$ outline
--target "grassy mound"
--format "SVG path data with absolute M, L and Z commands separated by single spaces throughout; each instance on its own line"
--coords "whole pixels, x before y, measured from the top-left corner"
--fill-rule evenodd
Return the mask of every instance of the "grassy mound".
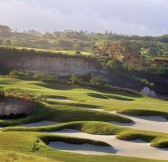
M 63 122 L 82 121 L 115 121 L 123 123 L 131 123 L 132 121 L 132 120 L 126 117 L 122 117 L 122 116 L 116 114 L 112 114 L 104 112 L 99 112 L 92 110 L 87 110 L 80 108 L 81 109 L 72 106 L 68 106 L 66 107 L 63 105 L 54 105 L 46 104 L 46 103 L 43 105 L 38 105 L 38 109 L 36 110 L 30 115 L 26 117 L 20 119 L 14 120 L 0 120 L 0 125 L 3 126 L 8 126 L 21 125 L 44 120 L 49 120 L 59 122 Z
M 21 153 L 14 152 L 10 151 L 2 151 L 1 149 L 0 154 L 1 162 L 57 162 L 59 161 L 48 159 L 50 158 L 46 158 L 35 155 L 29 155 Z
M 31 128 L 23 127 L 12 127 L 1 129 L 6 132 L 11 131 L 27 131 L 46 132 L 51 132 L 58 131 L 64 129 L 74 129 L 87 133 L 91 134 L 104 135 L 117 135 L 117 138 L 121 140 L 136 140 L 138 139 L 151 143 L 151 146 L 163 148 L 168 148 L 167 137 L 168 139 L 168 134 L 166 133 L 160 133 L 145 131 L 138 130 L 124 127 L 113 124 L 108 123 L 104 122 L 95 122 L 97 121 L 89 122 L 84 121 L 82 122 L 73 122 L 48 126 Z
M 119 111 L 119 113 L 128 114 L 128 115 L 141 116 L 161 116 L 167 119 L 168 121 L 168 112 L 164 112 L 153 110 L 144 110 L 140 109 L 142 110 L 138 109 L 134 110 L 136 109 L 132 110 L 134 109 L 125 109 L 127 110 L 123 110 Z

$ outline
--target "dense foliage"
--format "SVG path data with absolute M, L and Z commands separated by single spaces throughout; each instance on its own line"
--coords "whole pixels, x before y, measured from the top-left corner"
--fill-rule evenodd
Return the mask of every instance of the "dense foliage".
M 26 101 L 30 101 L 36 103 L 38 103 L 42 101 L 42 97 L 41 95 L 37 95 L 35 92 L 28 90 L 26 90 L 18 88 L 4 88 L 6 89 L 1 88 L 0 91 L 0 99 L 2 99 L 6 97 L 8 97 L 20 99 Z
M 11 72 L 10 70 L 9 77 L 14 78 L 23 79 L 30 80 L 34 80 L 49 81 L 55 81 L 57 80 L 57 76 L 52 74 L 36 73 L 27 72 L 21 71 L 12 70 Z

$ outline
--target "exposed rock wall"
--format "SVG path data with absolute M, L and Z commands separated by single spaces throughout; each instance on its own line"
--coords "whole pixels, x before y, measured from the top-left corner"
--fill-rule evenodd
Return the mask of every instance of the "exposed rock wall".
M 0 116 L 18 115 L 27 115 L 32 112 L 35 106 L 35 105 L 30 102 L 23 101 L 18 99 L 14 99 L 8 98 L 6 99 L 4 99 L 0 101 Z
M 148 87 L 144 87 L 141 91 L 141 93 L 145 96 L 152 97 L 153 98 L 157 98 L 163 100 L 168 100 L 168 96 L 166 96 L 158 94 L 153 90 Z
M 85 59 L 75 58 L 57 57 L 36 56 L 29 56 L 25 57 L 19 57 L 16 61 L 10 60 L 7 61 L 6 65 L 9 69 L 13 69 L 31 72 L 39 72 L 55 74 L 61 76 L 68 76 L 73 74 L 80 75 L 85 75 L 98 73 L 99 71 L 98 67 L 93 61 Z

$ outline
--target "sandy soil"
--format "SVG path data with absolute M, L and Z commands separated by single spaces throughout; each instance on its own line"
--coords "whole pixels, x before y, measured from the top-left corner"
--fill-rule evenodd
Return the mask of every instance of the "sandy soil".
M 159 132 L 168 133 L 168 121 L 164 118 L 160 116 L 150 116 L 152 117 L 148 116 L 138 117 L 125 115 L 124 116 L 129 118 L 133 120 L 135 122 L 133 123 L 128 124 L 126 123 L 122 123 L 113 121 L 110 123 L 116 124 L 122 126 L 130 127 L 136 129 L 150 131 Z
M 114 136 L 106 135 L 93 135 L 80 132 L 76 130 L 68 129 L 64 129 L 64 130 L 56 132 L 53 132 L 53 134 L 61 135 L 66 136 L 81 138 L 93 139 L 94 140 L 103 141 L 111 145 L 112 147 L 109 151 L 109 147 L 107 147 L 103 148 L 103 150 L 96 146 L 95 147 L 91 147 L 91 150 L 88 149 L 88 145 L 81 145 L 81 147 L 63 143 L 54 143 L 52 142 L 48 145 L 50 146 L 57 149 L 67 151 L 76 152 L 86 154 L 105 154 L 112 154 L 128 156 L 139 157 L 157 159 L 164 160 L 168 160 L 168 149 L 159 149 L 149 146 L 149 143 L 144 142 L 140 140 L 127 141 L 119 140 Z

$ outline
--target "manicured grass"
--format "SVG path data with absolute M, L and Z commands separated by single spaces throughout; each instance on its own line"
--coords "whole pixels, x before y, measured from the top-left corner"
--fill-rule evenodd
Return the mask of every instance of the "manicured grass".
M 12 127 L 1 129 L 4 131 L 27 131 L 46 132 L 51 132 L 58 131 L 64 129 L 74 129 L 87 133 L 91 134 L 104 135 L 117 135 L 117 138 L 123 140 L 134 140 L 138 139 L 151 143 L 151 145 L 155 147 L 159 147 L 168 148 L 168 134 L 166 133 L 159 133 L 147 131 L 138 130 L 124 127 L 113 124 L 108 123 L 104 122 L 100 122 L 94 121 L 93 122 L 89 121 L 89 122 L 84 121 L 82 122 L 73 122 L 49 126 L 30 128 L 32 127 L 26 128 L 28 127 Z
M 60 151 L 49 147 L 45 144 L 42 142 L 40 142 L 40 150 L 36 152 L 35 156 L 32 157 L 34 157 L 38 156 L 48 158 L 47 160 L 47 161 L 51 162 L 48 159 L 54 159 L 52 160 L 56 162 L 58 161 L 69 162 L 116 162 L 130 162 L 134 161 L 141 162 L 164 162 L 161 160 L 145 159 L 141 158 L 127 157 L 123 156 L 111 155 L 100 155 L 102 156 L 94 155 L 85 155 Z M 35 141 L 37 137 L 45 136 L 49 136 L 43 133 L 29 132 L 24 132 L 26 131 L 22 132 L 4 132 L 0 134 L 1 138 L 0 143 L 0 149 L 4 151 L 13 151 L 22 153 L 33 156 L 32 155 L 31 150 Z
M 46 96 L 56 97 L 58 96 L 62 96 L 72 100 L 76 102 L 74 103 L 67 103 L 60 101 L 55 101 L 55 106 L 59 103 L 66 106 L 71 105 L 75 105 L 73 106 L 79 107 L 78 104 L 89 105 L 93 105 L 100 108 L 107 110 L 118 111 L 123 111 L 128 109 L 135 110 L 144 110 L 144 115 L 146 110 L 157 111 L 164 112 L 162 113 L 168 112 L 168 102 L 166 101 L 162 101 L 160 100 L 147 97 L 129 94 L 130 93 L 112 91 L 110 92 L 102 92 L 95 90 L 83 88 L 81 88 L 77 86 L 67 84 L 55 83 L 49 83 L 38 81 L 27 81 L 16 79 L 7 78 L 1 77 L 0 80 L 0 86 L 3 87 L 17 87 L 30 90 L 33 90 L 41 94 L 41 93 Z M 107 99 L 101 99 L 102 96 Z M 99 95 L 99 98 L 95 97 Z M 92 96 L 89 95 L 92 94 Z M 54 103 L 53 101 L 52 104 Z
M 121 110 L 120 113 L 129 114 L 127 115 L 142 116 L 161 116 L 167 119 L 168 121 L 168 112 L 165 112 L 159 111 L 159 108 L 158 111 L 154 110 L 148 110 L 136 109 L 132 110 L 134 109 L 124 109 L 126 110 Z
M 80 131 L 92 134 L 117 135 L 117 138 L 124 140 L 140 139 L 151 143 L 151 146 L 167 148 L 168 133 L 160 133 L 144 131 L 123 127 L 105 122 L 108 121 L 131 122 L 128 118 L 124 118 L 118 115 L 106 113 L 107 112 L 99 112 L 86 109 L 84 108 L 97 108 L 131 114 L 140 115 L 158 115 L 158 114 L 165 117 L 168 112 L 168 102 L 137 95 L 133 95 L 125 92 L 113 91 L 108 92 L 89 89 L 67 84 L 55 83 L 49 83 L 38 81 L 28 81 L 3 77 L 0 77 L 0 87 L 9 88 L 18 87 L 22 89 L 32 90 L 47 97 L 64 97 L 75 102 L 54 101 L 46 100 L 31 115 L 24 118 L 13 120 L 1 120 L 0 124 L 4 126 L 11 126 L 45 120 L 49 120 L 61 122 L 71 122 L 51 126 L 31 128 L 21 127 L 9 127 L 1 129 L 5 132 L 0 132 L 1 139 L 0 142 L 0 149 L 3 150 L 15 151 L 21 153 L 32 155 L 31 151 L 33 144 L 38 137 L 45 139 L 56 139 L 58 136 L 49 136 L 46 132 L 50 132 L 67 128 L 80 130 Z M 65 152 L 50 148 L 45 143 L 41 142 L 41 148 L 36 154 L 41 157 L 46 157 L 50 159 L 67 162 L 79 162 L 79 160 L 85 162 L 129 162 L 133 161 L 142 162 L 158 162 L 163 160 L 155 160 L 129 157 L 108 155 L 109 156 L 85 155 Z M 64 140 L 68 137 L 58 137 Z
M 39 107 L 30 115 L 26 117 L 14 120 L 0 120 L 0 125 L 3 126 L 10 126 L 19 125 L 45 120 L 49 120 L 58 122 L 62 122 L 81 121 L 117 121 L 123 123 L 131 123 L 132 121 L 132 120 L 126 117 L 122 117 L 122 116 L 116 114 L 112 114 L 104 112 L 99 112 L 92 110 L 86 110 L 81 108 L 77 108 L 73 106 L 67 106 L 56 104 L 58 105 L 53 105 L 45 103 L 43 104 L 45 105 L 39 105 Z

